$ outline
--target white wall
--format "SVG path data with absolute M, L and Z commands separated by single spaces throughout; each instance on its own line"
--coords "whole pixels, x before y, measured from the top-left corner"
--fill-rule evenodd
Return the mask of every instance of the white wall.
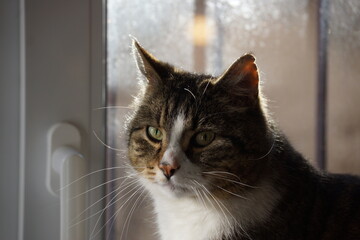
M 0 218 L 0 239 L 17 239 L 18 200 L 19 146 L 19 101 L 20 73 L 19 26 L 19 1 L 8 0 L 4 1 L 0 1 L 0 207 L 1 211 Z
M 0 1 L 0 149 L 0 205 L 1 209 L 0 220 L 0 239 L 55 240 L 60 239 L 60 221 L 59 198 L 50 194 L 46 187 L 47 143 L 47 133 L 51 126 L 60 122 L 68 122 L 78 127 L 82 136 L 82 144 L 81 151 L 88 163 L 88 172 L 102 168 L 105 164 L 103 147 L 92 134 L 93 130 L 98 131 L 98 135 L 103 138 L 104 120 L 105 112 L 94 114 L 93 109 L 104 105 L 104 71 L 103 58 L 104 52 L 103 36 L 102 1 L 73 0 L 75 1 L 26 0 Z M 103 180 L 103 174 L 97 174 L 86 179 L 87 185 L 98 184 Z M 103 195 L 101 191 L 88 194 L 88 201 L 93 202 Z M 90 209 L 87 216 L 99 209 L 101 204 Z M 88 223 L 94 221 L 93 217 Z

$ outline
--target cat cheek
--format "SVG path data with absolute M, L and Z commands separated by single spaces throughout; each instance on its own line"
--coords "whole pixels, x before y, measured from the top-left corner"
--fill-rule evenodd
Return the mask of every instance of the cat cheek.
M 154 182 L 156 183 L 160 183 L 160 184 L 168 182 L 167 178 L 164 175 L 160 169 L 156 172 L 156 173 L 154 177 Z
M 152 171 L 146 170 L 145 169 L 142 173 L 142 176 L 146 178 L 148 180 L 152 182 L 155 181 L 156 172 L 155 174 L 155 172 L 151 170 Z

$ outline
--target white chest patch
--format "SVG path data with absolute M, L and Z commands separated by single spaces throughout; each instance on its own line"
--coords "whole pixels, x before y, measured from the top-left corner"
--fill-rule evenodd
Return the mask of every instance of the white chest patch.
M 151 182 L 146 179 L 142 179 L 143 184 L 150 192 L 154 201 L 155 212 L 157 216 L 157 222 L 159 230 L 159 234 L 162 240 L 218 240 L 225 236 L 231 236 L 235 230 L 239 234 L 243 234 L 251 238 L 246 231 L 248 227 L 263 221 L 267 220 L 275 204 L 279 198 L 279 194 L 273 187 L 272 182 L 266 181 L 261 183 L 254 189 L 246 194 L 246 198 L 242 198 L 235 195 L 230 198 L 224 199 L 217 198 L 210 193 L 211 184 L 201 174 L 201 168 L 189 160 L 181 148 L 179 142 L 183 134 L 185 128 L 184 115 L 180 113 L 174 122 L 169 141 L 169 145 L 165 152 L 162 160 L 170 165 L 174 165 L 174 160 L 181 166 L 171 177 L 166 178 L 161 170 L 157 169 L 154 177 L 154 181 Z
M 164 199 L 155 199 L 155 209 L 157 213 L 157 219 L 160 233 L 162 240 L 213 240 L 221 238 L 221 237 L 225 231 L 229 231 L 224 227 L 223 223 L 225 220 L 221 214 L 215 210 L 204 207 L 204 206 L 192 199 L 174 199 L 171 201 Z

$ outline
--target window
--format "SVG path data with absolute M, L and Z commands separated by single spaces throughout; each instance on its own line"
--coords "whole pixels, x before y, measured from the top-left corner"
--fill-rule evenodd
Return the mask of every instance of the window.
M 233 61 L 244 53 L 250 51 L 255 54 L 261 72 L 262 88 L 269 101 L 269 107 L 275 119 L 297 149 L 314 162 L 316 149 L 317 87 L 317 58 L 319 31 L 317 25 L 319 18 L 317 2 L 329 3 L 322 11 L 328 16 L 327 75 L 327 170 L 360 174 L 360 109 L 357 105 L 360 100 L 360 13 L 360 2 L 356 0 L 301 1 L 295 0 L 179 0 L 168 1 L 150 0 L 65 1 L 0 1 L 0 34 L 0 46 L 2 50 L 0 56 L 0 110 L 1 194 L 0 239 L 17 239 L 56 240 L 65 238 L 60 229 L 60 198 L 49 192 L 46 185 L 47 155 L 47 134 L 52 126 L 60 122 L 71 123 L 79 129 L 82 139 L 81 152 L 86 159 L 88 176 L 80 179 L 86 186 L 86 208 L 72 223 L 83 223 L 83 239 L 129 240 L 136 239 L 156 239 L 154 219 L 151 213 L 151 203 L 142 197 L 147 194 L 126 187 L 124 180 L 124 169 L 117 169 L 127 159 L 123 125 L 128 106 L 137 90 L 137 70 L 131 54 L 130 34 L 138 39 L 142 45 L 160 59 L 185 69 L 218 75 Z
M 230 63 L 243 54 L 250 51 L 255 54 L 261 72 L 262 90 L 269 100 L 269 106 L 273 116 L 295 147 L 314 163 L 316 150 L 317 86 L 318 37 L 320 33 L 317 25 L 319 18 L 317 1 L 276 0 L 272 1 L 194 0 L 161 2 L 153 0 L 149 1 L 134 0 L 130 2 L 119 0 L 107 0 L 107 61 L 108 106 L 107 110 L 108 142 L 113 147 L 125 149 L 123 127 L 126 109 L 137 89 L 136 68 L 130 52 L 131 41 L 128 34 L 135 36 L 143 46 L 161 60 L 167 61 L 185 69 L 219 75 Z M 360 173 L 360 162 L 354 160 L 360 158 L 360 110 L 353 104 L 359 101 L 357 93 L 360 89 L 359 72 L 360 54 L 359 15 L 360 5 L 357 0 L 347 1 L 337 1 L 331 0 L 325 10 L 328 15 L 328 70 L 327 139 L 328 171 Z M 123 207 L 124 211 L 116 212 L 129 197 L 124 197 L 109 214 L 115 223 L 108 229 L 108 233 L 116 239 L 153 239 L 153 218 L 143 209 L 150 208 L 142 202 L 132 214 L 136 196 Z M 126 156 L 109 149 L 108 158 L 113 166 L 119 166 Z M 112 173 L 114 177 L 124 176 L 121 171 Z

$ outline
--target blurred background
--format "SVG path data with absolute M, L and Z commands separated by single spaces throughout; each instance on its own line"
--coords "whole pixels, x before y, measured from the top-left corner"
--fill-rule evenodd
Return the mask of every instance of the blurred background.
M 107 7 L 107 63 L 108 105 L 117 106 L 128 106 L 137 90 L 137 71 L 135 65 L 129 56 L 129 34 L 136 37 L 141 44 L 159 59 L 173 64 L 186 70 L 219 75 L 236 59 L 245 53 L 250 52 L 254 54 L 260 71 L 262 91 L 269 100 L 268 104 L 272 116 L 296 148 L 315 166 L 325 166 L 329 172 L 360 174 L 360 109 L 357 105 L 360 101 L 360 13 L 360 2 L 356 0 L 343 1 L 339 0 L 321 1 L 274 0 L 268 1 L 228 0 L 191 0 L 166 2 L 133 0 L 134 1 L 108 0 Z M 146 235 L 135 230 L 140 226 L 150 232 L 155 232 L 149 227 L 153 221 L 150 213 L 145 219 L 143 210 L 132 216 L 134 224 L 130 224 L 130 231 L 126 228 L 126 218 L 130 213 L 123 211 L 120 215 L 114 235 L 124 237 L 120 239 L 138 239 Z M 128 109 L 108 109 L 108 141 L 111 146 L 120 146 L 124 142 L 122 132 L 125 117 Z M 326 100 L 319 105 L 319 77 L 327 80 L 322 86 L 327 93 Z M 108 156 L 112 159 L 118 156 L 116 165 L 123 161 L 124 157 L 110 150 Z M 325 108 L 325 126 L 317 123 Z M 319 126 L 324 128 L 325 132 L 319 131 Z M 120 200 L 118 206 L 122 206 L 124 202 Z M 325 151 L 320 152 L 325 143 Z M 113 175 L 122 175 L 121 171 Z M 123 236 L 126 230 L 127 237 Z
M 360 174 L 360 34 L 360 0 L 175 0 L 171 1 L 149 0 L 74 0 L 70 1 L 26 0 L 2 0 L 0 4 L 0 205 L 0 239 L 37 240 L 93 239 L 120 240 L 157 239 L 150 202 L 143 193 L 124 180 L 125 171 L 120 169 L 126 161 L 124 122 L 129 111 L 128 107 L 137 91 L 137 70 L 131 52 L 131 35 L 158 58 L 190 71 L 219 75 L 237 58 L 247 52 L 254 53 L 260 72 L 262 91 L 269 101 L 271 115 L 296 148 L 315 166 L 336 173 Z M 49 189 L 49 173 L 60 179 L 65 173 L 53 173 L 52 153 L 49 149 L 51 129 L 61 122 L 74 126 L 80 134 L 81 144 L 74 148 L 86 161 L 86 166 L 66 181 L 78 180 L 84 187 L 69 195 L 64 209 L 63 192 Z M 64 221 L 64 212 L 70 212 L 66 205 L 81 209 L 68 222 Z

